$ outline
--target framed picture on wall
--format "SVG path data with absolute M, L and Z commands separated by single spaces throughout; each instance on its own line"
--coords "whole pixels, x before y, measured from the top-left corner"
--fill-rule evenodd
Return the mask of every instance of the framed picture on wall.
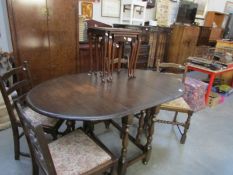
M 233 13 L 233 2 L 227 1 L 225 5 L 225 9 L 224 12 L 226 13 L 230 13 L 228 14 Z
M 101 13 L 103 17 L 110 17 L 119 18 L 120 16 L 120 9 L 121 1 L 119 0 L 102 0 L 102 2 Z
M 81 12 L 82 16 L 88 19 L 92 19 L 93 15 L 93 3 L 91 2 L 81 2 Z

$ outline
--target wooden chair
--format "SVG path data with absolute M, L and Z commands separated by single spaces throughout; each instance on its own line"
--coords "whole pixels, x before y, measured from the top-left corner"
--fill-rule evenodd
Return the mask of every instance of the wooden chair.
M 22 127 L 22 126 L 19 119 L 13 104 L 12 99 L 15 99 L 20 97 L 21 96 L 25 96 L 28 91 L 32 88 L 31 78 L 27 63 L 26 62 L 21 66 L 12 69 L 0 77 L 0 86 L 2 95 L 10 118 L 12 128 L 14 143 L 15 160 L 19 160 L 20 155 L 24 156 L 28 156 L 27 154 L 20 152 L 20 139 L 23 135 L 23 133 L 19 134 L 19 128 Z M 52 119 L 45 116 L 39 114 L 35 112 L 29 108 L 24 108 L 25 112 L 29 115 L 30 115 L 31 120 L 38 120 L 42 123 L 44 131 L 48 133 L 52 134 L 53 138 L 56 139 L 58 132 L 59 127 L 61 126 L 63 122 L 62 120 Z M 12 85 L 9 83 L 9 79 L 13 79 L 11 78 L 14 77 L 14 82 Z
M 32 158 L 33 174 L 38 174 L 40 169 L 44 174 L 49 175 L 64 175 L 75 174 L 80 175 L 99 174 L 106 171 L 110 169 L 110 174 L 115 173 L 115 168 L 116 160 L 114 157 L 100 141 L 95 138 L 91 138 L 84 133 L 81 129 L 74 131 L 48 144 L 43 131 L 40 121 L 32 120 L 30 116 L 25 112 L 24 107 L 24 103 L 19 101 L 23 100 L 19 100 L 15 102 L 16 108 L 26 136 L 29 146 Z
M 159 123 L 169 124 L 173 125 L 177 125 L 178 129 L 182 136 L 181 135 L 180 143 L 183 144 L 185 143 L 186 139 L 187 132 L 189 128 L 192 114 L 193 114 L 193 112 L 183 98 L 184 97 L 182 97 L 175 100 L 165 103 L 161 105 L 160 110 L 163 110 L 175 112 L 175 115 L 172 121 L 168 121 L 159 119 L 156 119 L 156 122 Z M 160 63 L 160 60 L 158 60 L 157 63 L 157 72 L 168 72 L 165 70 L 169 69 L 171 70 L 172 69 L 173 74 L 181 78 L 181 79 L 184 84 L 186 73 L 185 67 L 181 65 L 173 63 Z M 181 122 L 177 121 L 178 112 L 179 113 L 183 113 L 187 114 L 187 118 L 185 122 Z M 178 69 L 178 72 L 183 72 L 183 74 L 181 74 L 181 77 L 179 74 L 175 74 Z M 183 132 L 181 131 L 180 126 L 184 128 Z

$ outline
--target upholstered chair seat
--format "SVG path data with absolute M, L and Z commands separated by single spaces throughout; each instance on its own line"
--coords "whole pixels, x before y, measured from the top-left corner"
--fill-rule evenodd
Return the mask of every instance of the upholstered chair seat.
M 49 151 L 50 151 L 55 168 L 58 175 L 77 175 L 85 173 L 100 165 L 101 165 L 107 162 L 112 159 L 111 158 L 109 154 L 108 154 L 103 150 L 81 130 L 77 130 L 49 144 Z

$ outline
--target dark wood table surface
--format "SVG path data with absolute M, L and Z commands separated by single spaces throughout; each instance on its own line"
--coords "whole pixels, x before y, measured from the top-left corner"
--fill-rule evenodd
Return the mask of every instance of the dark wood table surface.
M 27 95 L 27 102 L 32 109 L 39 113 L 47 116 L 61 119 L 87 121 L 104 120 L 118 118 L 131 114 L 133 114 L 139 111 L 153 107 L 182 96 L 183 92 L 183 86 L 181 81 L 171 76 L 158 73 L 153 71 L 143 70 L 136 70 L 136 78 L 129 79 L 127 75 L 127 70 L 123 70 L 119 73 L 113 73 L 113 81 L 110 83 L 103 83 L 100 77 L 95 75 L 89 75 L 86 73 L 63 76 L 59 78 L 47 81 L 33 88 Z
M 126 175 L 127 167 L 142 159 L 144 164 L 147 164 L 150 158 L 152 150 L 152 141 L 154 130 L 154 124 L 156 120 L 156 116 L 159 111 L 159 105 L 165 102 L 170 101 L 183 95 L 183 86 L 181 80 L 178 79 L 170 75 L 161 74 L 156 72 L 143 70 L 136 70 L 136 78 L 128 78 L 127 70 L 122 70 L 121 72 L 113 74 L 113 81 L 104 83 L 99 75 L 88 75 L 87 73 L 65 76 L 45 82 L 33 88 L 27 95 L 27 101 L 30 107 L 37 112 L 47 116 L 67 120 L 67 126 L 73 126 L 72 121 L 73 120 L 85 121 L 83 126 L 90 125 L 86 128 L 94 128 L 91 121 L 121 118 L 122 122 L 121 126 L 112 120 L 109 121 L 121 132 L 122 140 L 121 154 L 118 161 L 118 175 Z M 141 143 L 140 139 L 142 134 L 142 123 L 143 115 L 140 116 L 137 136 L 135 137 L 129 134 L 130 125 L 132 121 L 132 115 L 142 110 L 146 110 L 146 118 L 148 122 L 146 144 Z M 127 158 L 128 140 L 130 140 L 141 150 L 138 155 L 131 159 Z M 90 133 L 94 136 L 93 129 Z M 68 132 L 73 131 L 67 128 Z

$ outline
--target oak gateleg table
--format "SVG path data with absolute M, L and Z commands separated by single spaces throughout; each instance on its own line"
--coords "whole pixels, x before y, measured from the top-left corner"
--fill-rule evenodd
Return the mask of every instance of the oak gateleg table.
M 170 75 L 161 74 L 150 70 L 136 70 L 135 74 L 137 78 L 128 78 L 127 70 L 121 70 L 123 71 L 113 73 L 113 81 L 110 83 L 103 83 L 98 75 L 88 75 L 87 73 L 68 75 L 47 81 L 33 88 L 27 95 L 27 103 L 34 111 L 52 118 L 63 119 L 69 121 L 81 121 L 88 122 L 108 120 L 118 119 L 121 118 L 122 122 L 122 126 L 119 126 L 112 122 L 121 131 L 122 141 L 121 155 L 118 162 L 118 175 L 125 175 L 127 167 L 138 160 L 143 160 L 143 163 L 148 163 L 152 149 L 152 139 L 154 131 L 154 123 L 156 119 L 156 114 L 158 113 L 160 104 L 167 102 L 182 96 L 184 88 L 182 82 L 177 78 Z M 146 110 L 148 116 L 149 124 L 146 144 L 142 145 L 140 142 L 140 131 L 135 139 L 132 135 L 129 135 L 130 119 L 136 112 Z M 131 160 L 127 160 L 127 153 L 128 141 L 129 139 L 139 148 L 141 149 L 143 153 Z M 139 131 L 142 126 L 139 123 Z M 73 131 L 71 127 L 69 131 Z M 67 122 L 68 126 L 70 122 Z

